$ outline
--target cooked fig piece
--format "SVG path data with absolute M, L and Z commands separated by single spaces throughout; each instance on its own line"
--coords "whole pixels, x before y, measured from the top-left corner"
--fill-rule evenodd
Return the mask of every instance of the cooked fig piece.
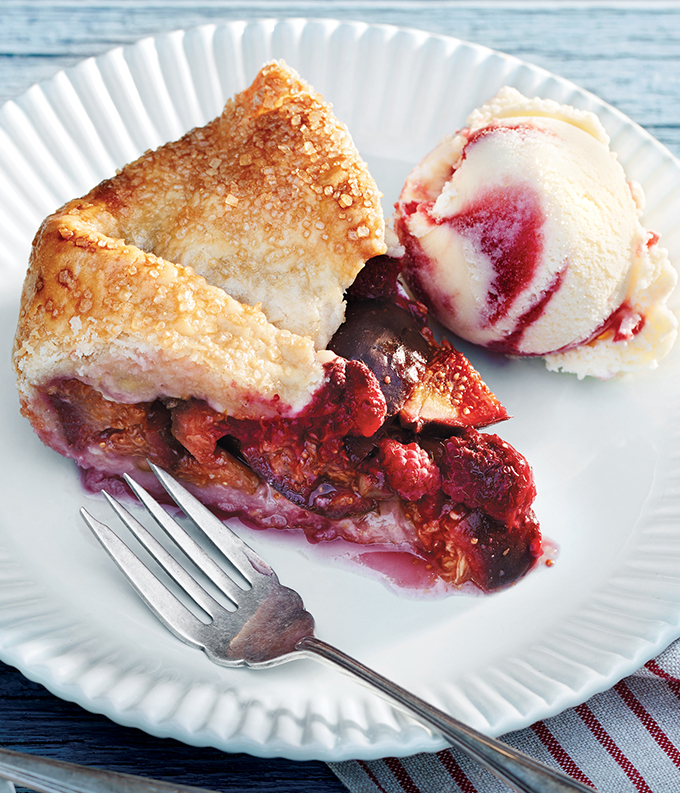
M 396 297 L 399 293 L 398 278 L 402 268 L 402 260 L 386 255 L 370 258 L 360 271 L 354 281 L 347 289 L 345 295 L 348 300 L 376 300 Z
M 518 524 L 510 530 L 502 523 L 496 521 L 481 510 L 473 510 L 462 520 L 452 523 L 446 545 L 453 552 L 446 562 L 449 569 L 456 569 L 458 582 L 470 580 L 483 591 L 490 592 L 504 587 L 520 578 L 534 566 L 540 553 L 540 541 L 537 537 L 537 525 L 532 513 L 525 513 Z
M 410 312 L 390 302 L 378 300 L 355 300 L 348 304 L 345 320 L 329 343 L 329 348 L 339 355 L 349 360 L 360 360 L 368 366 L 376 377 L 386 400 L 388 416 L 395 415 L 406 401 L 424 372 L 431 353 L 431 343 L 421 334 L 421 327 Z
M 431 358 L 422 376 L 399 411 L 399 417 L 402 424 L 418 432 L 427 427 L 443 429 L 450 428 L 483 427 L 509 418 L 507 412 L 463 354 L 445 340 Z

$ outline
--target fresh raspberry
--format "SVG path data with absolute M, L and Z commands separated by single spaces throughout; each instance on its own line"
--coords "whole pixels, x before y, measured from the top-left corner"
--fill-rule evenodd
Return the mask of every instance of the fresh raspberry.
M 408 501 L 415 501 L 426 495 L 436 493 L 441 485 L 441 476 L 437 466 L 424 449 L 414 442 L 406 445 L 392 439 L 386 438 L 380 442 L 380 455 L 387 482 L 391 489 L 404 499 Z
M 536 494 L 533 473 L 526 459 L 496 435 L 481 433 L 469 429 L 464 435 L 451 437 L 444 443 L 445 453 L 441 462 L 442 488 L 452 499 L 472 509 L 480 509 L 493 518 L 510 526 L 514 525 L 527 512 Z

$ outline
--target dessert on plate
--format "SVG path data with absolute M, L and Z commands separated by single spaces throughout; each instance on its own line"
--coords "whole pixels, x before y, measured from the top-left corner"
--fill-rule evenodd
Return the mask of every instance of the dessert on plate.
M 532 508 L 535 492 L 533 474 L 524 457 L 495 434 L 479 430 L 507 418 L 506 411 L 462 354 L 447 343 L 437 344 L 427 326 L 425 306 L 407 297 L 397 280 L 401 264 L 387 249 L 379 192 L 345 127 L 336 119 L 330 106 L 285 64 L 276 62 L 264 66 L 251 86 L 229 102 L 218 119 L 142 157 L 45 220 L 34 239 L 13 352 L 22 411 L 45 444 L 77 462 L 86 488 L 123 493 L 123 472 L 153 489 L 148 460 L 175 474 L 221 517 L 236 517 L 256 528 L 299 529 L 314 543 L 342 539 L 358 547 L 402 552 L 419 571 L 419 587 L 470 585 L 489 592 L 512 583 L 533 567 L 541 553 L 541 536 Z
M 609 147 L 609 138 L 596 115 L 548 100 L 527 98 L 508 86 L 469 116 L 465 129 L 447 137 L 415 167 L 407 179 L 396 207 L 395 228 L 406 250 L 404 277 L 417 298 L 425 302 L 442 324 L 467 341 L 513 356 L 543 356 L 549 369 L 606 379 L 618 373 L 653 367 L 668 353 L 677 336 L 677 320 L 665 303 L 678 278 L 656 236 L 643 228 L 640 220 L 643 198 L 641 187 L 627 183 L 624 171 Z

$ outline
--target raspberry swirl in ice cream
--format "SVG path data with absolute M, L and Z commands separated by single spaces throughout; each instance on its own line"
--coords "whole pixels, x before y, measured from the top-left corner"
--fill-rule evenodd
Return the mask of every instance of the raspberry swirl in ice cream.
M 469 341 L 510 355 L 545 356 L 549 368 L 606 378 L 620 372 L 654 365 L 674 344 L 677 321 L 664 302 L 676 283 L 676 274 L 656 240 L 640 223 L 640 190 L 632 190 L 617 159 L 609 150 L 609 139 L 596 116 L 548 100 L 528 99 L 512 88 L 504 88 L 493 100 L 470 115 L 468 126 L 457 135 L 446 137 L 409 175 L 397 205 L 395 228 L 406 250 L 404 274 L 411 289 L 449 329 Z

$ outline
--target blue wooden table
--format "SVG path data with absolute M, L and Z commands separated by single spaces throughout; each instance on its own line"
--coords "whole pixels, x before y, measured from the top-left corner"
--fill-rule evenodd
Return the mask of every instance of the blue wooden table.
M 680 149 L 680 3 L 645 0 L 638 2 L 548 2 L 489 0 L 471 3 L 454 0 L 366 0 L 313 2 L 239 2 L 202 0 L 0 0 L 0 103 L 22 93 L 31 85 L 80 60 L 145 36 L 206 23 L 261 17 L 329 17 L 395 24 L 447 34 L 508 52 L 574 81 L 614 105 L 650 131 L 677 156 Z M 210 749 L 198 749 L 122 727 L 54 697 L 10 667 L 0 665 L 0 744 L 12 749 L 224 791 L 330 791 L 346 789 L 321 762 L 298 763 L 285 760 L 262 760 L 244 755 L 231 755 Z

